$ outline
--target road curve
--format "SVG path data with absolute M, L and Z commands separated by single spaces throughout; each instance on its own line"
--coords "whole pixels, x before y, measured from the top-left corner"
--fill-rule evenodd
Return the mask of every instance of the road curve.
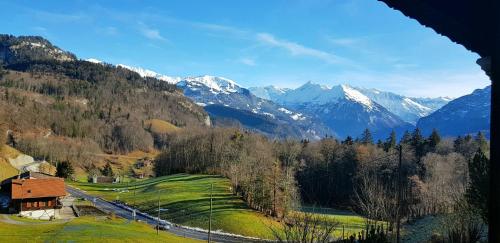
M 116 215 L 126 219 L 133 220 L 132 211 L 126 208 L 120 207 L 114 204 L 97 197 L 86 194 L 84 191 L 68 186 L 66 188 L 69 193 L 75 197 L 83 198 L 89 201 L 93 201 L 95 198 L 95 206 L 100 209 L 106 212 L 114 212 Z M 208 240 L 208 236 L 206 232 L 199 231 L 185 228 L 174 225 L 172 225 L 168 231 L 169 232 L 179 236 L 195 239 L 202 240 Z M 219 234 L 214 232 L 211 237 L 214 242 L 232 243 L 241 242 L 262 242 L 266 240 L 251 239 L 242 237 L 226 235 Z M 153 219 L 144 216 L 140 214 L 136 214 L 136 219 L 140 220 L 149 224 L 153 226 L 157 226 L 157 221 Z

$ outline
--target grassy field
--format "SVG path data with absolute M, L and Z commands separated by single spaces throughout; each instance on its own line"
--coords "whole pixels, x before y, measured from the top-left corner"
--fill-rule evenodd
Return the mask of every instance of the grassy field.
M 365 230 L 365 218 L 349 211 L 344 210 L 340 210 L 328 208 L 308 207 L 302 207 L 301 210 L 303 212 L 307 212 L 317 214 L 325 215 L 329 219 L 330 219 L 338 224 L 337 230 L 335 232 L 335 237 L 341 237 L 343 232 L 346 237 L 354 233 L 360 232 L 361 230 Z
M 153 215 L 157 215 L 157 205 L 159 196 L 161 207 L 161 218 L 184 225 L 203 228 L 208 228 L 210 185 L 213 184 L 213 207 L 212 224 L 213 228 L 227 232 L 250 236 L 269 238 L 273 236 L 268 226 L 277 224 L 273 219 L 248 208 L 242 199 L 233 195 L 229 181 L 218 176 L 206 175 L 195 175 L 179 174 L 177 175 L 167 176 L 135 182 L 129 184 L 125 183 L 119 184 L 102 184 L 74 183 L 75 186 L 86 191 L 90 194 L 97 195 L 109 200 L 119 200 L 138 207 L 142 211 L 147 212 Z
M 166 121 L 157 119 L 150 119 L 152 120 L 148 120 L 144 121 L 144 126 L 152 132 L 157 133 L 169 133 L 173 132 L 178 131 L 181 129 L 176 126 Z
M 97 242 L 192 242 L 202 242 L 176 236 L 162 231 L 158 236 L 154 229 L 146 224 L 127 221 L 122 219 L 113 219 L 89 217 L 80 217 L 68 222 L 40 223 L 40 221 L 29 221 L 16 219 L 18 217 L 10 217 L 21 224 L 12 224 L 0 221 L 0 242 Z
M 213 217 L 213 228 L 232 233 L 263 238 L 272 238 L 272 233 L 269 227 L 279 227 L 279 223 L 274 220 L 248 208 L 243 200 L 235 196 L 231 192 L 230 182 L 226 179 L 218 176 L 178 174 L 130 183 L 112 184 L 72 183 L 77 187 L 86 191 L 90 194 L 97 195 L 109 200 L 120 200 L 132 205 L 136 205 L 141 210 L 156 216 L 157 212 L 158 195 L 160 197 L 161 213 L 162 218 L 179 224 L 203 228 L 208 228 L 210 185 L 214 184 Z M 346 234 L 358 232 L 364 229 L 364 218 L 349 212 L 330 209 L 319 209 L 305 206 L 301 211 L 308 211 L 325 215 L 340 224 L 335 236 L 342 236 L 342 225 Z

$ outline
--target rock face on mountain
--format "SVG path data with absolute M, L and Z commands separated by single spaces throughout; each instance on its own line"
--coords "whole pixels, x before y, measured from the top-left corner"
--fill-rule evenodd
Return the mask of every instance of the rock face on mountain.
M 481 131 L 488 136 L 489 136 L 491 110 L 491 85 L 483 89 L 476 89 L 473 93 L 457 98 L 433 113 L 426 117 L 422 118 L 418 121 L 417 125 L 424 133 L 429 134 L 435 127 L 443 136 L 455 136 L 474 133 Z
M 44 38 L 35 36 L 23 36 L 17 37 L 9 35 L 0 35 L 0 64 L 7 65 L 26 62 L 41 61 L 51 60 L 64 61 L 73 61 L 77 58 L 71 53 L 65 51 L 53 45 Z

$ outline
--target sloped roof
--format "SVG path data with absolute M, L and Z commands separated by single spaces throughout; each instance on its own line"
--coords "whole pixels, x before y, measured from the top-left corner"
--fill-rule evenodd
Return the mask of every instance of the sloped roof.
M 493 1 L 485 0 L 455 0 L 451 1 L 433 0 L 378 0 L 385 3 L 390 7 L 399 10 L 405 15 L 416 20 L 423 25 L 432 28 L 438 33 L 448 37 L 453 41 L 462 45 L 469 50 L 477 53 L 483 57 L 489 56 L 492 52 L 493 46 L 492 42 L 495 29 L 493 25 L 494 21 L 494 10 Z
M 12 180 L 12 187 L 11 198 L 14 199 L 38 198 L 49 197 L 58 197 L 66 195 L 65 184 L 63 179 L 59 178 L 45 178 L 43 179 L 16 179 Z

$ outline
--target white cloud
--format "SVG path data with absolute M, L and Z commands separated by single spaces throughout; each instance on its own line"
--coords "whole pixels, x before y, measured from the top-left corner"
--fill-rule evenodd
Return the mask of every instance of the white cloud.
M 238 61 L 243 64 L 250 66 L 255 66 L 256 64 L 255 60 L 250 58 L 240 58 Z
M 330 64 L 344 64 L 348 63 L 348 60 L 327 52 L 320 50 L 304 46 L 300 44 L 286 40 L 282 40 L 277 38 L 271 34 L 267 33 L 257 33 L 256 36 L 257 40 L 263 43 L 268 45 L 278 47 L 287 50 L 291 55 L 298 56 L 307 56 L 316 58 L 324 61 Z
M 332 43 L 333 44 L 345 47 L 353 47 L 357 45 L 360 41 L 360 39 L 358 38 L 328 38 L 328 41 Z
M 151 28 L 143 23 L 139 23 L 139 29 L 142 35 L 149 39 L 154 40 L 167 41 L 167 39 L 161 35 L 159 30 Z

